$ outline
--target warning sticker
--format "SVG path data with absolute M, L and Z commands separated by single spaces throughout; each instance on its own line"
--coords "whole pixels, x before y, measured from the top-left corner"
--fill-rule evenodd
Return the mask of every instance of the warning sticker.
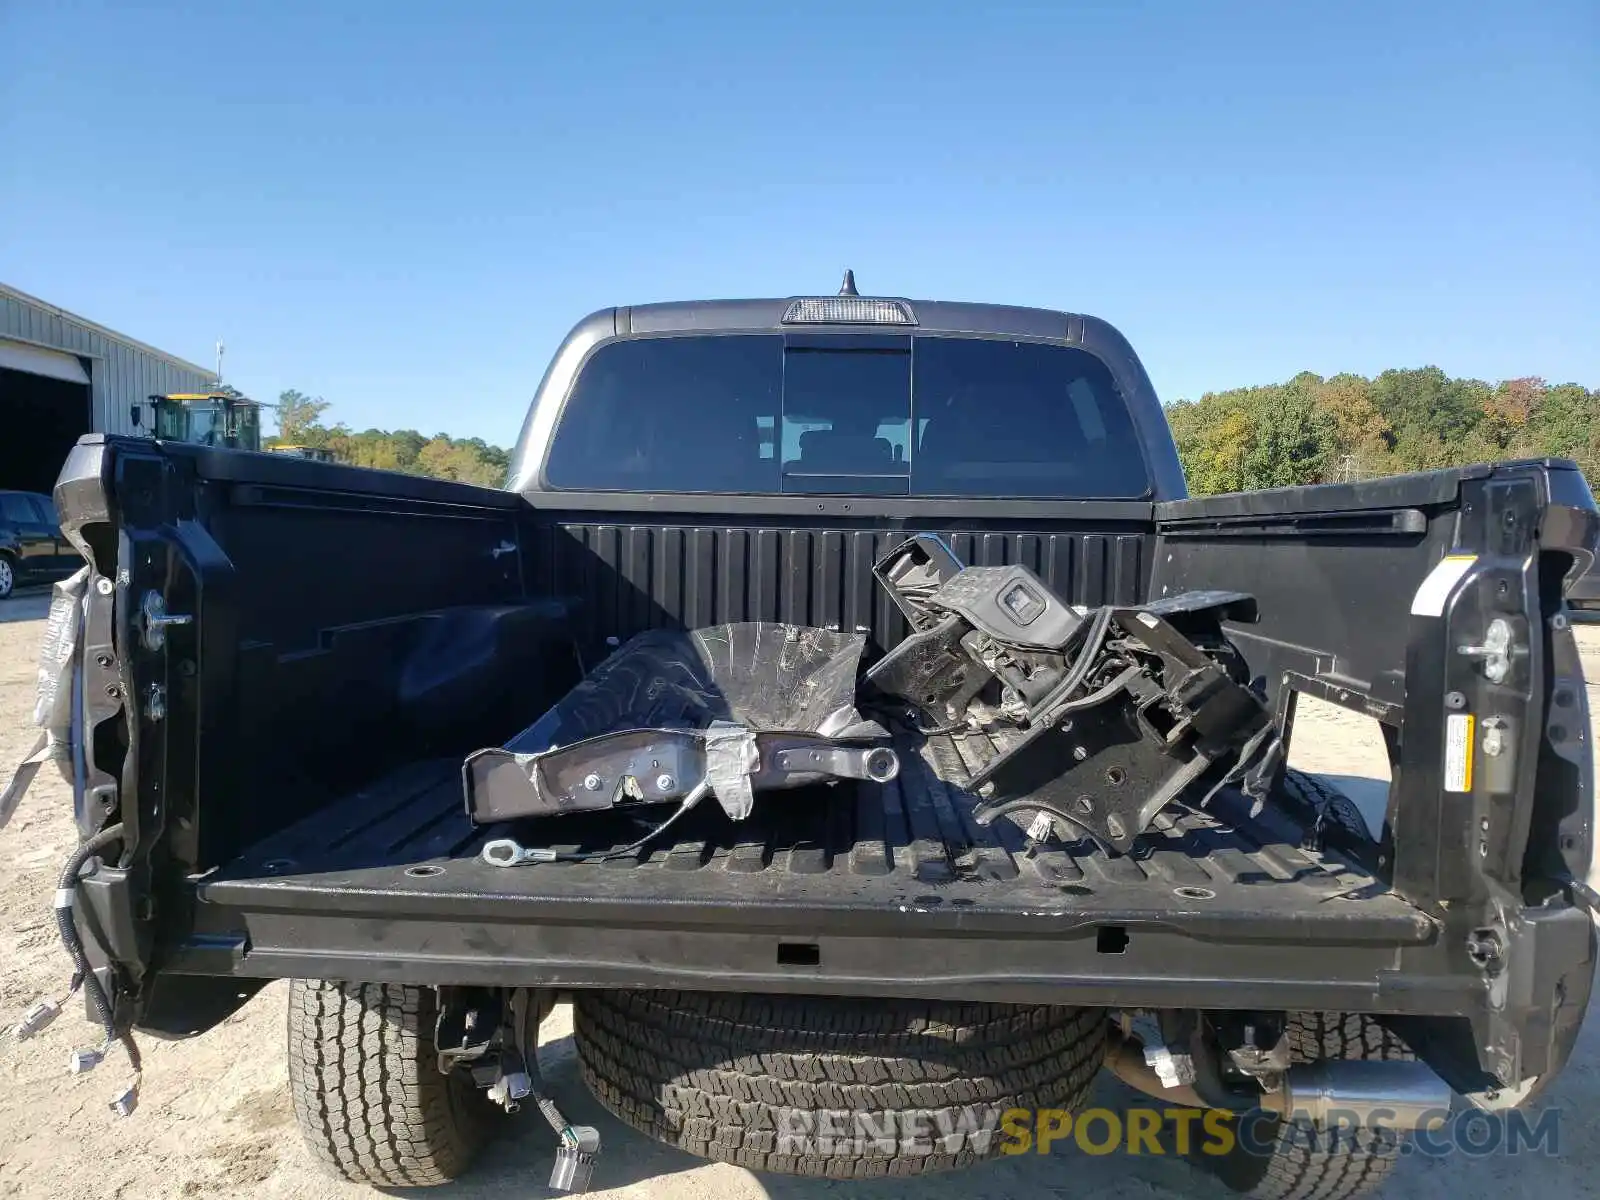
M 1444 789 L 1449 792 L 1470 792 L 1472 787 L 1473 751 L 1475 720 L 1472 714 L 1448 714 L 1447 720 L 1445 746 Z
M 1476 555 L 1451 555 L 1443 558 L 1426 577 L 1414 595 L 1410 611 L 1414 615 L 1440 616 L 1451 592 L 1476 560 Z

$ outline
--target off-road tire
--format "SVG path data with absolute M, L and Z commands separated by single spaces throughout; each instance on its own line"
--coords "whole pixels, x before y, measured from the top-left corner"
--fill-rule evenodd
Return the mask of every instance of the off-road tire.
M 839 1179 L 913 1175 L 962 1167 L 998 1152 L 1005 1136 L 998 1122 L 1007 1108 L 1075 1108 L 1084 1099 L 1104 1058 L 1106 1018 L 1102 1010 L 1065 1007 L 654 991 L 579 991 L 574 1002 L 576 1043 L 585 1082 L 602 1104 L 630 1127 L 688 1152 L 758 1170 Z M 927 1113 L 925 1127 L 933 1131 L 919 1149 L 877 1139 L 887 1113 Z M 823 1114 L 838 1127 L 831 1145 L 818 1136 L 799 1143 L 784 1135 L 808 1132 L 794 1123 L 797 1111 L 818 1123 L 810 1131 L 826 1133 Z M 863 1130 L 857 1114 L 867 1114 L 873 1124 Z
M 308 1147 L 327 1169 L 351 1181 L 394 1187 L 437 1185 L 455 1178 L 469 1166 L 491 1131 L 498 1110 L 465 1077 L 439 1073 L 434 1045 L 437 997 L 432 989 L 393 984 L 364 984 L 295 979 L 291 984 L 288 1024 L 289 1077 L 293 1110 Z
M 1400 1157 L 1403 1141 L 1410 1135 L 1389 1130 L 1357 1129 L 1322 1130 L 1303 1122 L 1285 1122 L 1260 1111 L 1240 1118 L 1240 1124 L 1250 1123 L 1249 1139 L 1242 1137 L 1227 1156 L 1197 1156 L 1225 1185 L 1255 1200 L 1347 1200 L 1367 1194 L 1381 1185 Z M 1304 1063 L 1329 1060 L 1408 1061 L 1416 1057 L 1403 1043 L 1369 1016 L 1362 1014 L 1304 1012 L 1291 1014 L 1287 1031 L 1293 1062 Z
M 1343 834 L 1345 848 L 1351 848 L 1377 844 L 1360 809 L 1351 798 L 1318 775 L 1290 768 L 1284 772 L 1282 791 L 1308 815 L 1322 812 L 1326 822 Z

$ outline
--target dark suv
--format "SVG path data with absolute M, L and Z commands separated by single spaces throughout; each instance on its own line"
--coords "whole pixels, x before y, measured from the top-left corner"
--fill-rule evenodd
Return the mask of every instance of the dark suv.
M 82 565 L 82 559 L 61 531 L 52 500 L 46 495 L 28 492 L 0 490 L 0 601 L 10 596 L 15 587 L 31 583 L 49 582 L 65 576 Z

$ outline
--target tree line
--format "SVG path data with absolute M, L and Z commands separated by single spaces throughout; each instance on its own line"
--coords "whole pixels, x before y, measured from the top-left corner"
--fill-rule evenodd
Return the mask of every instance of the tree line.
M 1552 456 L 1576 459 L 1594 489 L 1600 492 L 1600 390 L 1524 376 L 1494 384 L 1451 376 L 1433 366 L 1384 372 L 1372 378 L 1347 373 L 1325 378 L 1306 371 L 1283 383 L 1206 393 L 1197 400 L 1180 399 L 1165 408 L 1192 493 L 1196 495 L 1357 479 L 1509 458 Z M 339 462 L 493 486 L 503 485 L 509 468 L 509 452 L 476 438 L 427 437 L 414 430 L 354 432 L 343 424 L 323 424 L 330 402 L 292 389 L 281 392 L 277 406 L 279 435 L 268 443 L 323 448 Z
M 1600 484 L 1600 392 L 1572 382 L 1554 385 L 1532 376 L 1492 383 L 1448 376 L 1436 366 L 1415 369 L 1388 370 L 1372 378 L 1344 373 L 1326 379 L 1306 371 L 1284 383 L 1214 392 L 1166 406 L 1191 492 L 1196 495 L 1364 478 L 1511 458 L 1552 456 L 1576 459 L 1593 488 Z
M 357 432 L 342 423 L 324 425 L 323 418 L 331 403 L 290 388 L 281 393 L 276 406 L 279 434 L 266 440 L 268 446 L 306 446 L 324 450 L 336 461 L 356 466 L 397 471 L 494 487 L 504 485 L 509 469 L 509 451 L 476 438 L 457 439 L 441 433 L 428 437 L 414 430 L 387 431 L 373 428 Z

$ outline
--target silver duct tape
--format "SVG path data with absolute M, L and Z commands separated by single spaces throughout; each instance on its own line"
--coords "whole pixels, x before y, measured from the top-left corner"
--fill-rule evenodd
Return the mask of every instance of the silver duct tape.
M 704 730 L 706 753 L 706 779 L 725 813 L 733 820 L 742 820 L 749 816 L 754 807 L 754 793 L 751 776 L 760 762 L 754 734 L 744 725 L 725 722 L 714 722 Z

